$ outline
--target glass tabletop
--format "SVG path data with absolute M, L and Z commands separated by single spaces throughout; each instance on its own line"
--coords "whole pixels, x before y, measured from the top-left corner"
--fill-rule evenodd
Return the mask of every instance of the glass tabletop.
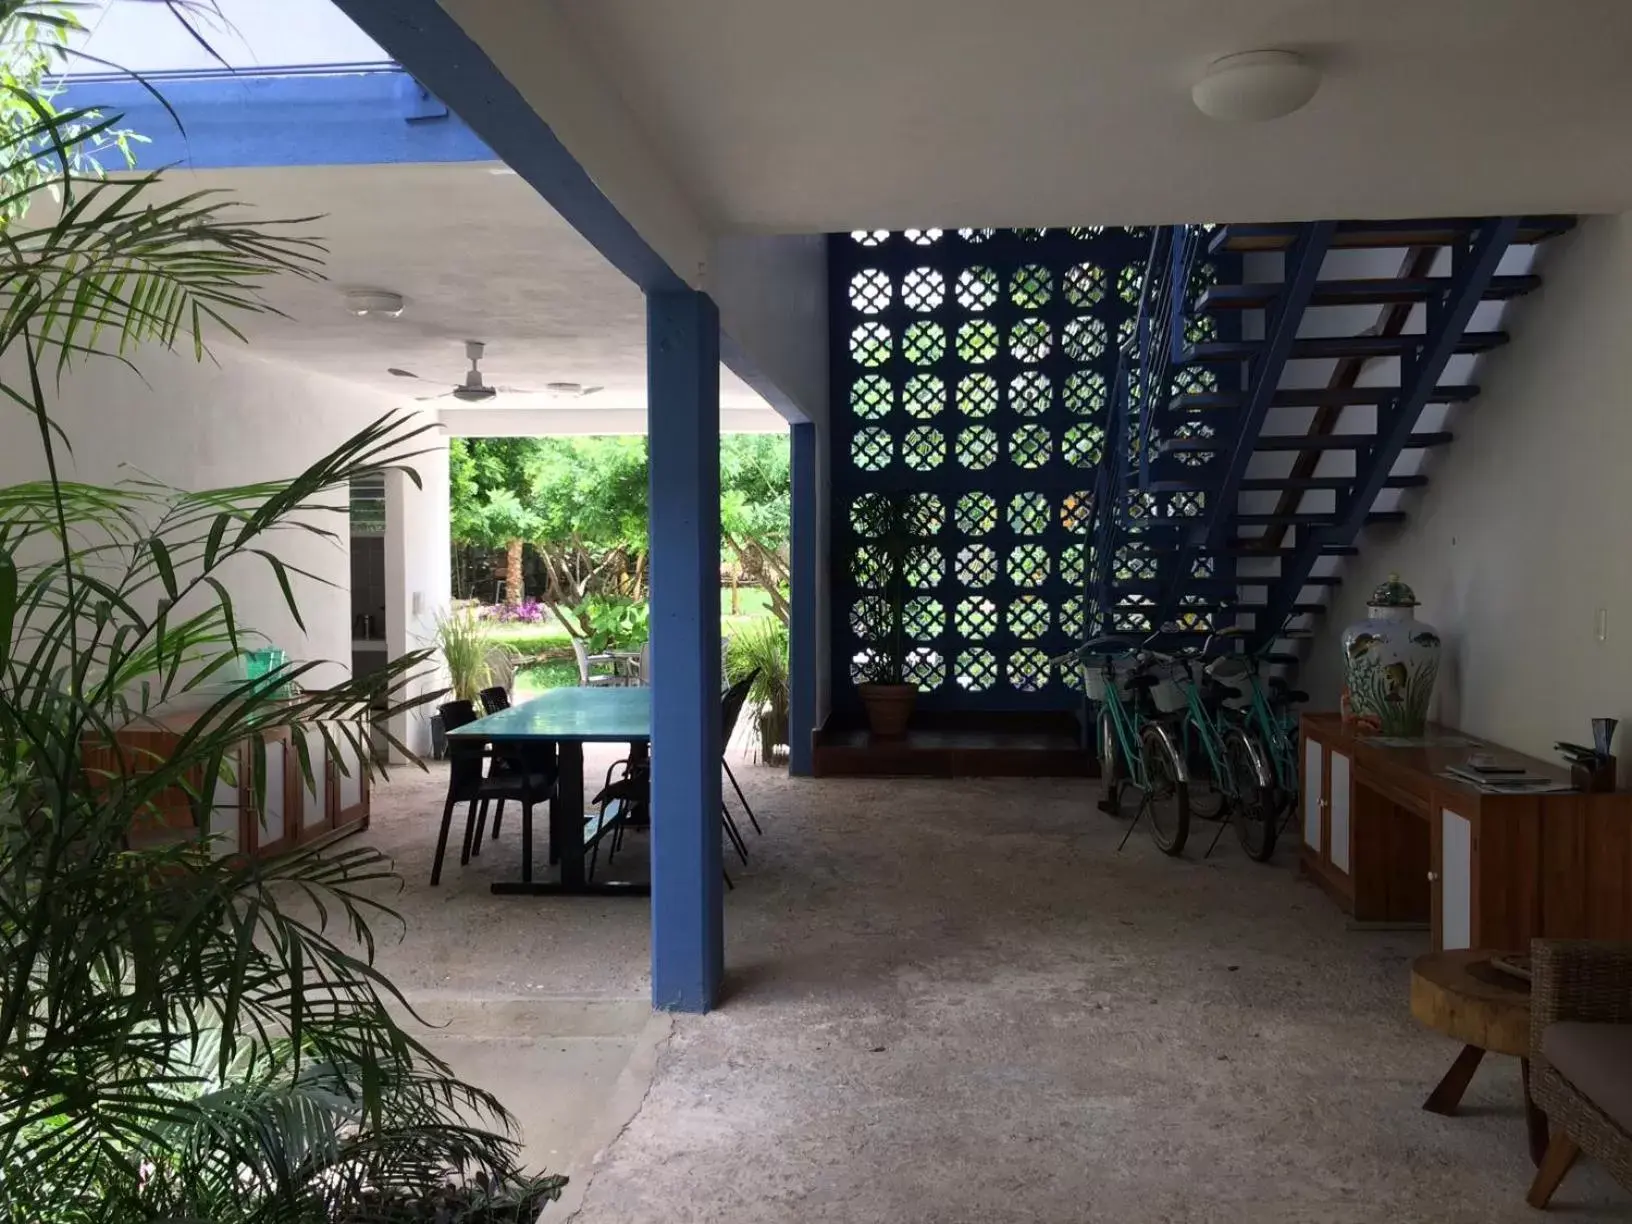
M 589 742 L 647 742 L 650 738 L 651 689 L 640 687 L 561 687 L 448 732 L 449 738 L 487 741 L 545 740 Z

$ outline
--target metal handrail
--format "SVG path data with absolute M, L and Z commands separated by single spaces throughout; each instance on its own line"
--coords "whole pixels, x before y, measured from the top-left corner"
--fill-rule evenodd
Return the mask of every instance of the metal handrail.
M 1174 365 L 1180 360 L 1185 341 L 1188 292 L 1205 227 L 1181 225 L 1156 227 L 1153 232 L 1132 333 L 1119 349 L 1117 371 L 1105 441 L 1107 453 L 1097 472 L 1095 493 L 1094 564 L 1088 569 L 1085 596 L 1090 612 L 1085 632 L 1111 633 L 1113 626 L 1116 543 L 1131 520 L 1127 495 L 1134 486 L 1130 450 L 1138 459 L 1137 489 L 1144 491 L 1149 488 L 1158 409 L 1166 397 Z

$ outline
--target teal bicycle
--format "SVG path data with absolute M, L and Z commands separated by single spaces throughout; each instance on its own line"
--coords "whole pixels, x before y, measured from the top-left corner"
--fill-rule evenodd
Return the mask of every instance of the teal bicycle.
M 1267 750 L 1246 717 L 1244 688 L 1228 682 L 1230 656 L 1205 663 L 1211 639 L 1198 651 L 1174 657 L 1170 663 L 1180 674 L 1183 699 L 1182 741 L 1187 759 L 1198 764 L 1192 772 L 1192 785 L 1213 800 L 1203 817 L 1220 821 L 1204 857 L 1210 856 L 1227 826 L 1232 824 L 1247 855 L 1260 863 L 1272 857 L 1279 829 L 1279 811 L 1274 773 Z
M 1141 819 L 1148 814 L 1153 841 L 1166 855 L 1180 855 L 1190 832 L 1189 775 L 1176 733 L 1177 719 L 1163 709 L 1172 705 L 1179 688 L 1162 667 L 1162 658 L 1129 638 L 1103 637 L 1092 639 L 1057 662 L 1080 663 L 1088 696 L 1099 705 L 1096 730 L 1100 770 L 1100 808 L 1114 815 L 1127 816 L 1129 796 L 1137 796 L 1131 821 L 1118 847 L 1120 851 Z
M 1223 656 L 1209 665 L 1209 673 L 1215 680 L 1247 690 L 1241 716 L 1245 725 L 1256 737 L 1265 750 L 1272 772 L 1275 790 L 1274 801 L 1283 824 L 1296 806 L 1299 790 L 1299 730 L 1296 706 L 1308 701 L 1308 693 L 1291 688 L 1281 677 L 1264 677 L 1265 655 L 1272 643 L 1267 642 L 1260 650 L 1245 654 Z M 1238 636 L 1238 631 L 1226 630 L 1215 636 Z

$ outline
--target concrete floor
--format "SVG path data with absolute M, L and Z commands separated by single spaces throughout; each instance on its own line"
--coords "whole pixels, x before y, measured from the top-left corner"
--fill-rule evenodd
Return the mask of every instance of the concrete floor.
M 1529 1179 L 1516 1062 L 1487 1059 L 1457 1119 L 1423 1113 L 1419 1104 L 1456 1052 L 1450 1041 L 1416 1027 L 1407 1010 L 1407 967 L 1427 935 L 1349 931 L 1341 914 L 1281 860 L 1270 868 L 1247 862 L 1228 837 L 1210 861 L 1164 859 L 1141 833 L 1118 855 L 1119 824 L 1095 811 L 1083 781 L 796 781 L 746 765 L 738 771 L 767 829 L 727 901 L 728 998 L 716 1014 L 640 1023 L 647 986 L 647 907 L 636 901 L 491 898 L 485 883 L 516 868 L 512 829 L 469 869 L 451 865 L 440 889 L 425 887 L 443 777 L 400 775 L 378 792 L 370 839 L 395 854 L 410 883 L 400 901 L 411 932 L 384 960 L 414 994 L 448 1001 L 458 1030 L 491 1031 L 494 1000 L 514 1009 L 494 1086 L 530 1116 L 528 1148 L 574 1178 L 571 1200 L 544 1214 L 585 1224 L 711 1222 L 1207 1221 L 1467 1224 L 1537 1219 L 1521 1200 Z M 1632 1196 L 1586 1164 L 1565 1181 L 1553 1213 L 1570 1220 L 1632 1220 Z M 596 1059 L 548 1030 L 581 1028 L 591 1008 L 622 1018 Z M 457 1006 L 486 1003 L 488 1030 Z M 530 1048 L 543 1063 L 509 1063 Z

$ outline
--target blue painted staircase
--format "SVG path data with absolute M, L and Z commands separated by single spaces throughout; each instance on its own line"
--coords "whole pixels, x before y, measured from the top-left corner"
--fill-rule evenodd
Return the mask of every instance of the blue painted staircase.
M 1122 347 L 1120 373 L 1095 494 L 1098 514 L 1087 570 L 1088 632 L 1144 634 L 1165 625 L 1161 641 L 1176 645 L 1231 625 L 1247 630 L 1244 644 L 1291 668 L 1331 589 L 1341 583 L 1341 558 L 1355 554 L 1367 526 L 1405 521 L 1402 494 L 1428 483 L 1423 456 L 1452 442 L 1448 416 L 1477 397 L 1476 361 L 1509 340 L 1500 324 L 1504 304 L 1535 289 L 1541 280 L 1529 271 L 1535 247 L 1574 225 L 1568 217 L 1524 217 L 1163 227 L 1154 232 L 1136 324 Z

